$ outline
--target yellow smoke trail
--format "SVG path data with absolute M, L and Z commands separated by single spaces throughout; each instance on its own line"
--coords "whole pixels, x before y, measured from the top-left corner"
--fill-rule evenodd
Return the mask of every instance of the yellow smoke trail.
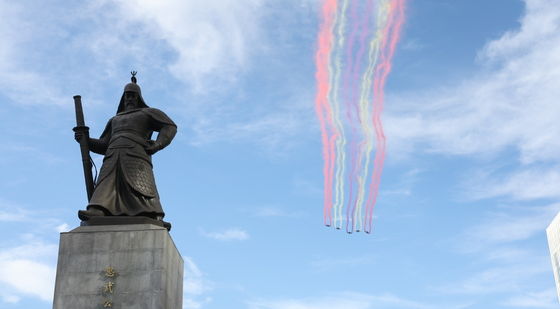
M 362 212 L 366 188 L 366 180 L 369 175 L 369 167 L 371 158 L 371 154 L 373 150 L 374 130 L 371 120 L 371 115 L 370 104 L 372 96 L 373 76 L 378 59 L 380 50 L 380 43 L 383 38 L 383 29 L 388 20 L 390 5 L 390 0 L 387 0 L 380 3 L 377 13 L 377 19 L 376 32 L 369 45 L 368 59 L 369 59 L 368 65 L 363 74 L 362 80 L 359 107 L 359 111 L 360 121 L 364 135 L 365 147 L 362 148 L 360 158 L 364 158 L 363 171 L 362 175 L 358 175 L 358 189 L 356 203 L 356 209 L 354 213 L 354 222 L 357 222 L 356 226 L 356 230 L 362 230 L 363 224 Z

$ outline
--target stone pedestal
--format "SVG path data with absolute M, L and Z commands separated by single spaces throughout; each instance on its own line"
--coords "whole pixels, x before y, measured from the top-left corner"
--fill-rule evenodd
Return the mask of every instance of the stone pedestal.
M 82 226 L 66 233 L 61 233 L 53 309 L 99 309 L 103 308 L 124 309 L 181 309 L 183 290 L 183 261 L 168 232 L 165 228 L 149 224 L 126 225 Z

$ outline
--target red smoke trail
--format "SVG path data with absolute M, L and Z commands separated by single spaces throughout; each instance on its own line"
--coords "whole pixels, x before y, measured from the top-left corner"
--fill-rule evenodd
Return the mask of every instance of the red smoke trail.
M 387 76 L 391 69 L 391 62 L 400 34 L 400 30 L 404 20 L 404 0 L 396 0 L 391 5 L 390 12 L 391 16 L 383 35 L 384 39 L 381 45 L 381 61 L 376 70 L 374 85 L 374 99 L 373 122 L 375 127 L 377 142 L 377 146 L 374 164 L 374 170 L 369 188 L 369 192 L 365 217 L 367 222 L 365 231 L 371 233 L 372 218 L 373 208 L 376 202 L 385 155 L 385 138 L 380 117 L 383 108 L 384 88 Z M 389 46 L 387 51 L 387 44 Z
M 317 86 L 316 107 L 316 112 L 319 118 L 322 136 L 324 163 L 323 173 L 324 175 L 324 225 L 332 225 L 332 182 L 334 166 L 334 141 L 337 137 L 333 133 L 333 122 L 331 109 L 327 97 L 330 89 L 328 68 L 329 66 L 329 57 L 332 46 L 333 35 L 332 32 L 333 22 L 336 14 L 337 0 L 325 0 L 323 7 L 323 23 L 321 24 L 318 41 L 318 47 L 315 58 L 317 70 L 316 73 Z

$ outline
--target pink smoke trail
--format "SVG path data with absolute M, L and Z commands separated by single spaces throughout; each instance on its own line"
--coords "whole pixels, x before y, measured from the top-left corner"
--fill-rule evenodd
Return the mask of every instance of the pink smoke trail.
M 385 155 L 385 137 L 380 116 L 383 108 L 384 88 L 387 76 L 391 69 L 391 61 L 394 54 L 395 48 L 400 36 L 400 30 L 404 20 L 404 0 L 396 0 L 391 4 L 390 15 L 390 19 L 384 31 L 384 39 L 381 45 L 381 61 L 377 68 L 374 81 L 373 114 L 373 121 L 376 133 L 377 147 L 374 162 L 374 170 L 370 184 L 365 216 L 367 223 L 365 232 L 370 233 L 371 231 L 373 209 L 377 199 L 381 174 L 382 172 Z
M 333 38 L 332 30 L 334 19 L 336 14 L 337 0 L 325 0 L 322 11 L 323 21 L 320 27 L 318 42 L 318 47 L 315 58 L 317 70 L 316 72 L 317 88 L 316 102 L 315 107 L 320 123 L 322 137 L 324 162 L 323 175 L 324 173 L 324 224 L 329 226 L 332 225 L 332 182 L 334 166 L 334 142 L 337 136 L 332 133 L 333 129 L 332 112 L 327 97 L 330 89 L 328 68 L 329 66 L 329 56 L 331 51 Z

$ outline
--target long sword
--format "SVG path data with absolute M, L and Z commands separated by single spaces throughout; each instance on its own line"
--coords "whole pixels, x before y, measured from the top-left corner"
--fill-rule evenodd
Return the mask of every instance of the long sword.
M 73 131 L 82 133 L 79 141 L 85 180 L 88 202 L 91 198 L 93 193 L 94 187 L 92 171 L 92 166 L 91 159 L 89 153 L 89 148 L 88 144 L 89 138 L 89 127 L 85 126 L 85 124 L 81 100 L 81 95 L 76 95 L 72 98 L 74 98 L 76 118 L 76 122 L 77 124 Z

